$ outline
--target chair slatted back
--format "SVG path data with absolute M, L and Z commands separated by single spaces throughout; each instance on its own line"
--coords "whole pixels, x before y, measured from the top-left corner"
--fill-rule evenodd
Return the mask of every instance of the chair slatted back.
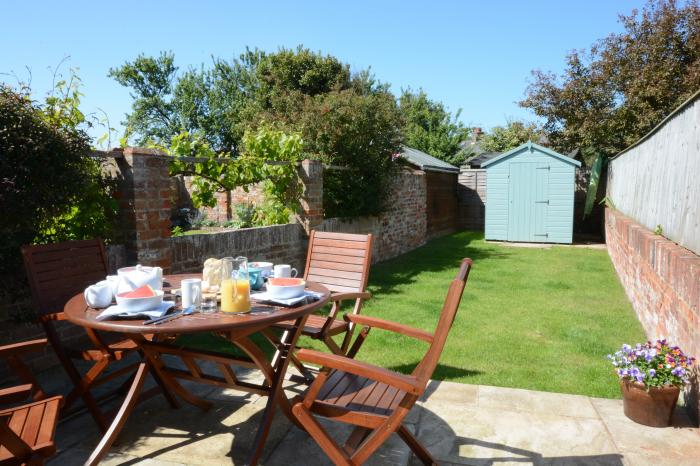
M 306 280 L 322 284 L 332 292 L 362 292 L 366 289 L 371 261 L 372 245 L 372 235 L 312 231 L 310 237 L 304 276 Z
M 28 245 L 21 248 L 25 266 L 33 298 L 40 314 L 43 315 L 63 312 L 63 307 L 70 298 L 92 284 L 105 279 L 107 272 L 107 264 L 106 255 L 103 243 L 99 238 L 90 240 L 70 241 L 45 245 Z
M 444 348 L 449 332 L 457 313 L 472 264 L 472 259 L 464 258 L 461 262 L 459 271 L 451 283 L 446 297 L 431 345 L 424 357 L 414 370 L 413 375 L 417 377 L 421 382 L 427 384 L 435 369 L 439 361 L 440 356 Z

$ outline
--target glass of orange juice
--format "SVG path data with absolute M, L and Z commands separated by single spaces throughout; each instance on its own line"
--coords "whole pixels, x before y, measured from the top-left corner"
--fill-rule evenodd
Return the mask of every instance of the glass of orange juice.
M 221 293 L 221 308 L 222 312 L 233 313 L 249 312 L 251 308 L 250 293 L 250 286 L 248 273 L 247 258 L 242 256 L 234 258 L 228 257 L 223 259 L 224 263 L 222 272 Z

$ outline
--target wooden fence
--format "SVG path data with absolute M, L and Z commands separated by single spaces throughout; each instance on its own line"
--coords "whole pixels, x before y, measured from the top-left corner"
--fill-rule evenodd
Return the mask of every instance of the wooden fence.
M 670 115 L 642 139 L 612 159 L 609 166 L 607 195 L 616 209 L 653 231 L 660 228 L 664 236 L 699 255 L 700 252 L 700 92 L 698 92 Z

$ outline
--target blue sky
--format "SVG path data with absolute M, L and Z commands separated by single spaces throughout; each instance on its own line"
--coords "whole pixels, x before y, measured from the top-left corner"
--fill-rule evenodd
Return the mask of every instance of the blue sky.
M 616 16 L 642 7 L 643 1 L 633 0 L 541 1 L 363 1 L 251 2 L 179 1 L 59 2 L 25 1 L 4 1 L 0 30 L 0 73 L 13 73 L 27 81 L 26 66 L 31 69 L 34 93 L 39 98 L 51 87 L 52 71 L 64 56 L 71 58 L 62 68 L 77 67 L 84 84 L 84 112 L 95 112 L 99 107 L 107 113 L 113 125 L 121 129 L 119 122 L 130 108 L 131 100 L 128 91 L 106 76 L 109 69 L 143 53 L 156 55 L 162 50 L 172 50 L 181 69 L 210 63 L 210 56 L 229 58 L 238 56 L 247 45 L 270 51 L 300 44 L 338 57 L 356 70 L 371 67 L 380 80 L 391 83 L 395 94 L 403 88 L 423 88 L 431 98 L 444 102 L 452 111 L 462 108 L 461 120 L 468 125 L 488 128 L 505 123 L 507 118 L 535 119 L 516 104 L 523 96 L 532 68 L 562 72 L 568 51 L 589 47 L 594 41 L 621 29 Z M 16 84 L 15 76 L 0 75 L 0 80 Z

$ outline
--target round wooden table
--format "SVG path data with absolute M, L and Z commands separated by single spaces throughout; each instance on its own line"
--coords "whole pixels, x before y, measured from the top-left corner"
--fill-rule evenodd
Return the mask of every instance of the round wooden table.
M 308 282 L 306 288 L 321 294 L 320 300 L 303 302 L 294 307 L 285 307 L 253 302 L 251 312 L 243 314 L 213 313 L 198 313 L 178 317 L 158 325 L 144 325 L 144 320 L 96 320 L 101 310 L 91 309 L 86 303 L 82 293 L 73 297 L 66 303 L 64 310 L 67 320 L 77 325 L 97 330 L 121 333 L 138 345 L 144 357 L 138 368 L 128 393 L 114 420 L 86 464 L 97 464 L 107 452 L 136 404 L 149 370 L 163 390 L 165 396 L 173 407 L 179 406 L 175 395 L 203 409 L 209 409 L 211 403 L 198 397 L 187 390 L 178 382 L 178 378 L 243 390 L 269 396 L 253 447 L 249 464 L 256 464 L 259 459 L 274 416 L 275 408 L 279 407 L 292 421 L 296 422 L 282 387 L 292 351 L 308 316 L 329 302 L 330 291 L 321 285 Z M 225 337 L 248 355 L 248 359 L 243 359 L 228 355 L 179 347 L 172 344 L 175 335 L 199 333 L 212 332 Z M 248 337 L 252 334 L 264 330 L 281 321 L 294 321 L 294 326 L 283 333 L 279 341 L 271 341 L 276 347 L 276 353 L 271 359 Z M 253 367 L 261 370 L 266 380 L 260 385 L 238 381 L 230 365 Z M 197 274 L 165 275 L 164 282 L 165 299 L 175 299 L 170 290 L 178 288 L 182 279 L 202 276 Z M 197 364 L 198 360 L 211 361 L 217 364 L 222 373 L 222 377 L 213 376 L 200 371 Z M 165 353 L 183 359 L 188 371 L 167 367 L 162 357 Z

